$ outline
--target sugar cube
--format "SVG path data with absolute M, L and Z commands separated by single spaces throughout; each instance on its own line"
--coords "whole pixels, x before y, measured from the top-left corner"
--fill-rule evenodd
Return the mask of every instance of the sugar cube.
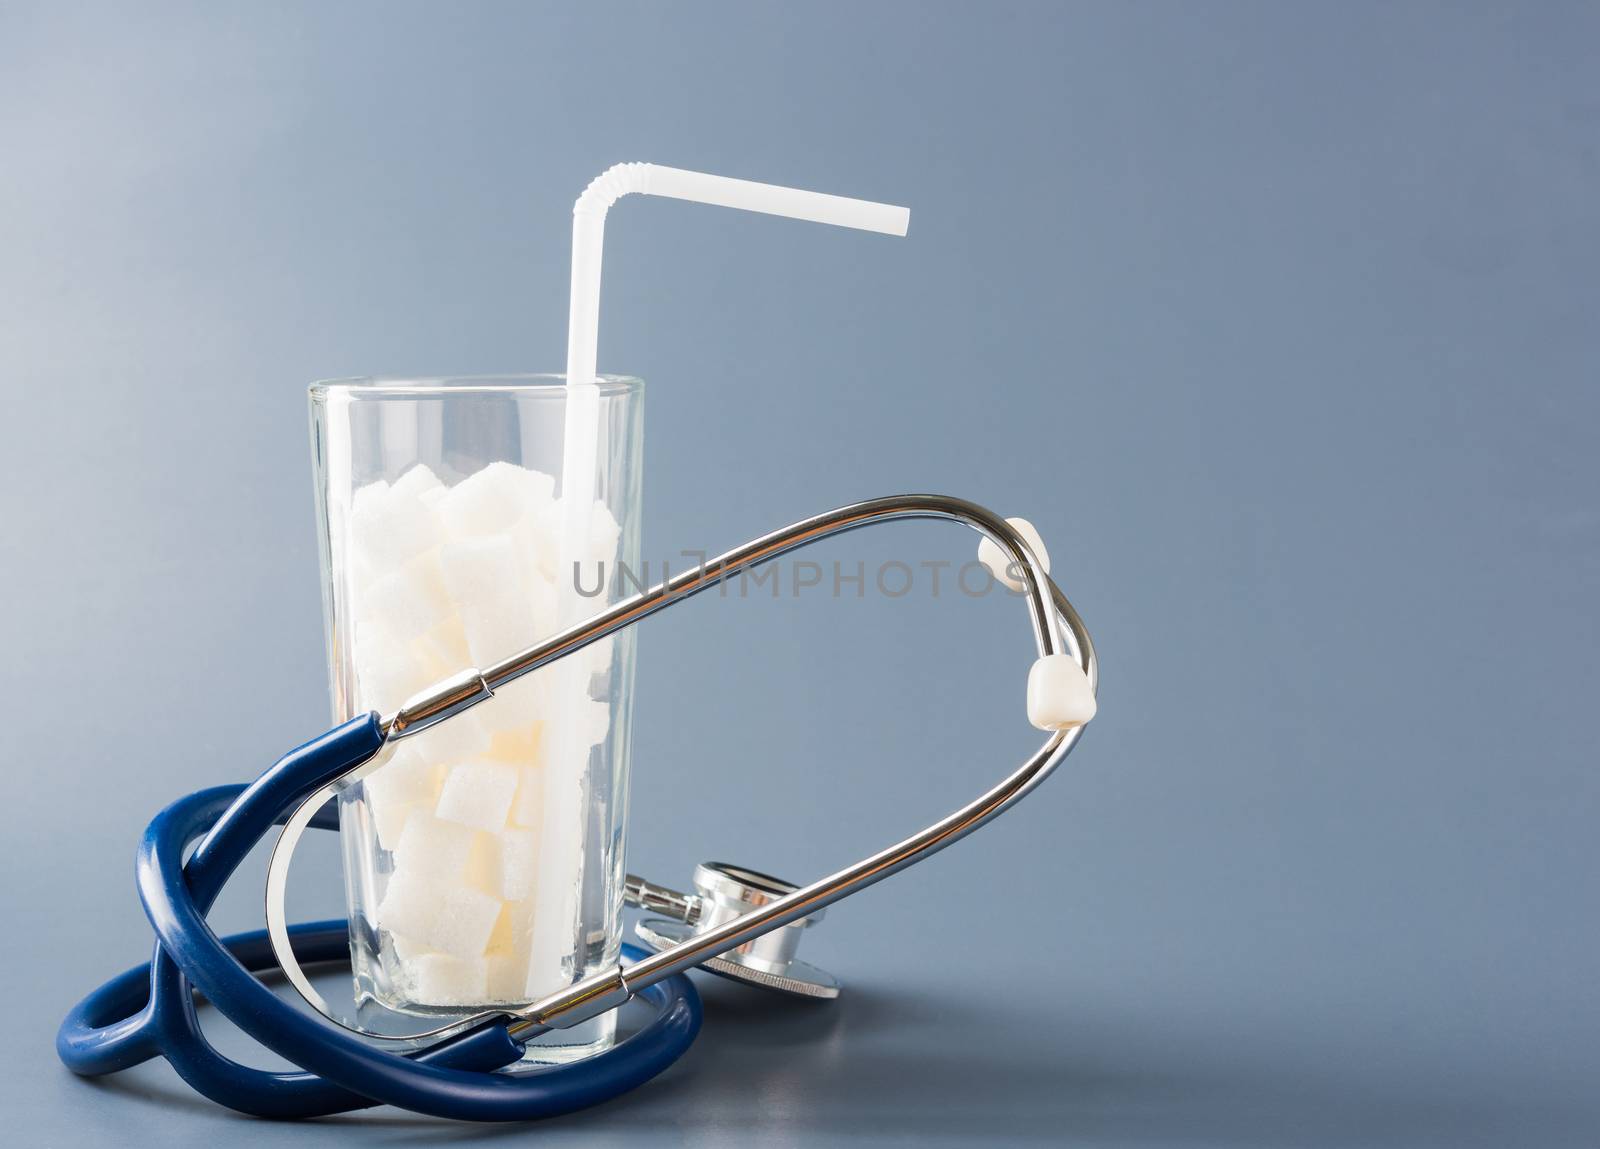
M 526 952 L 493 954 L 487 958 L 487 1001 L 505 1004 L 524 1004 L 534 999 L 526 992 L 529 959 Z
M 496 731 L 486 753 L 487 757 L 521 766 L 539 764 L 543 750 L 545 723 L 541 720 L 527 721 L 521 726 Z
M 538 853 L 537 837 L 533 832 L 508 829 L 500 832 L 497 837 L 500 889 L 500 897 L 515 900 L 527 898 L 534 893 Z
M 391 570 L 437 543 L 439 536 L 436 515 L 410 491 L 399 491 L 381 482 L 359 488 L 353 495 L 349 523 L 349 537 L 352 548 L 377 571 Z
M 464 634 L 459 618 L 452 613 L 442 623 L 413 640 L 412 649 L 420 662 L 428 666 L 437 679 L 442 679 L 471 665 Z
M 604 604 L 603 590 L 617 582 L 616 554 L 621 534 L 621 526 L 602 499 L 594 503 L 588 523 L 580 527 L 584 541 L 578 554 L 567 554 L 565 504 L 559 501 L 514 527 L 513 534 L 526 555 L 531 556 L 539 573 L 559 592 L 577 588 L 597 608 Z
M 376 915 L 379 928 L 406 940 L 396 943 L 397 952 L 406 947 L 414 950 L 430 948 L 426 938 L 441 887 L 420 869 L 414 871 L 398 870 L 389 875 Z
M 479 1004 L 487 1000 L 489 993 L 489 961 L 481 957 L 466 958 L 439 953 L 423 953 L 409 963 L 414 998 L 418 1004 L 443 1006 Z
M 542 670 L 533 672 L 496 689 L 494 698 L 476 708 L 481 714 L 482 721 L 494 733 L 505 731 L 525 731 L 538 722 L 547 712 L 550 681 L 550 676 Z
M 553 477 L 503 461 L 496 461 L 461 481 L 437 504 L 440 520 L 450 536 L 459 539 L 505 531 L 529 513 L 538 509 L 550 500 L 554 486 Z
M 492 832 L 474 831 L 472 846 L 468 856 L 464 876 L 465 883 L 471 887 L 486 893 L 498 895 L 499 883 L 497 853 Z
M 435 552 L 429 551 L 417 556 L 398 568 L 377 576 L 368 586 L 354 595 L 354 609 L 360 619 L 400 640 L 413 639 L 445 623 L 454 612 L 446 590 L 439 561 Z
M 362 780 L 370 797 L 380 794 L 404 802 L 423 802 L 431 804 L 443 775 L 419 750 L 414 740 L 407 739 L 394 746 L 387 759 Z
M 545 773 L 540 767 L 524 765 L 519 771 L 519 783 L 512 809 L 510 820 L 514 826 L 538 829 L 542 826 L 544 805 Z
M 390 759 L 362 780 L 364 796 L 372 811 L 380 843 L 384 848 L 392 850 L 398 841 L 408 814 L 417 806 L 431 810 L 436 800 L 444 771 L 426 759 L 409 740 L 397 746 Z
M 403 828 L 410 815 L 421 807 L 402 803 L 386 802 L 372 802 L 369 795 L 368 806 L 379 844 L 386 849 L 393 850 L 403 832 Z
M 433 948 L 460 956 L 481 956 L 486 949 L 500 910 L 500 899 L 466 887 L 446 889 L 439 901 L 429 942 Z
M 407 471 L 391 485 L 391 490 L 421 497 L 428 491 L 442 488 L 442 482 L 434 472 L 424 463 L 419 462 Z
M 540 574 L 558 587 L 564 579 L 571 579 L 571 564 L 560 563 L 564 525 L 563 518 L 564 505 L 559 499 L 539 509 L 522 522 L 516 530 L 516 536 L 529 557 L 534 561 Z
M 552 500 L 533 507 L 507 530 L 530 569 L 536 571 L 548 580 L 555 575 L 555 560 L 559 550 L 561 521 L 559 500 Z
M 525 901 L 508 901 L 503 904 L 485 952 L 491 957 L 514 953 L 519 953 L 526 959 L 528 937 L 532 916 L 532 904 Z
M 496 832 L 479 832 L 467 864 L 466 879 L 472 887 L 511 901 L 517 901 L 529 897 L 533 891 L 538 848 L 535 833 L 530 830 L 509 829 Z
M 410 813 L 394 846 L 396 873 L 421 874 L 440 882 L 455 879 L 465 872 L 474 837 L 472 829 L 419 809 Z
M 412 870 L 400 869 L 391 875 L 377 914 L 379 928 L 404 938 L 410 944 L 459 957 L 476 958 L 484 954 L 501 909 L 501 901 L 492 895 L 461 885 L 451 885 Z
M 534 642 L 538 637 L 533 599 L 529 592 L 530 574 L 509 535 L 500 534 L 449 543 L 442 547 L 440 556 L 446 590 L 460 615 L 472 664 L 485 667 Z
M 353 647 L 360 706 L 382 712 L 397 710 L 408 698 L 437 680 L 435 672 L 416 652 L 367 620 L 357 619 Z
M 506 825 L 519 780 L 518 768 L 505 763 L 479 759 L 462 763 L 453 767 L 446 776 L 436 808 L 438 818 L 481 830 L 498 830 Z
M 432 761 L 448 764 L 459 762 L 483 754 L 491 744 L 492 732 L 483 720 L 483 710 L 490 703 L 482 703 L 454 715 L 410 737 L 417 742 L 418 749 Z
M 393 960 L 403 964 L 411 961 L 415 958 L 430 951 L 401 936 L 391 933 L 384 933 L 380 940 L 380 951 L 387 950 L 392 956 Z
M 549 636 L 557 630 L 560 621 L 559 610 L 560 606 L 558 589 L 555 583 L 535 571 L 529 578 L 525 588 L 532 607 L 535 633 L 526 645 L 530 645 Z M 604 603 L 596 602 L 593 608 L 598 609 Z M 523 563 L 530 570 L 534 569 Z

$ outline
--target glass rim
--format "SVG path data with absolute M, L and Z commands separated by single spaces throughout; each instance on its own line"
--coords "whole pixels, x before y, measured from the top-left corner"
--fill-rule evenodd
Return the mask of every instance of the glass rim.
M 355 396 L 391 396 L 413 398 L 437 398 L 468 393 L 501 393 L 565 395 L 567 390 L 566 377 L 563 373 L 503 373 L 448 376 L 363 376 L 321 380 L 311 383 L 307 392 L 316 401 L 334 393 Z M 596 376 L 597 390 L 603 395 L 633 394 L 643 390 L 644 382 L 641 378 L 625 375 L 602 374 Z

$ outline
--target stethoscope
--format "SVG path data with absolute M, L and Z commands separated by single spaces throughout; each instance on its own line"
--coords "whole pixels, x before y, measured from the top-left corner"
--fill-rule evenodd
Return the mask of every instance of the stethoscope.
M 1031 792 L 1070 753 L 1095 709 L 1097 673 L 1093 644 L 1074 608 L 1049 576 L 1044 546 L 1024 520 L 1005 520 L 966 500 L 909 494 L 853 504 L 786 527 L 690 569 L 487 669 L 466 669 L 413 698 L 394 715 L 357 717 L 287 754 L 248 786 L 221 786 L 185 796 L 156 815 L 140 842 L 136 866 L 138 892 L 158 940 L 152 960 L 102 985 L 71 1010 L 57 1034 L 57 1053 L 72 1072 L 97 1077 L 163 1056 L 194 1089 L 229 1108 L 266 1117 L 310 1117 L 385 1103 L 439 1117 L 485 1121 L 525 1120 L 564 1113 L 608 1100 L 653 1078 L 687 1050 L 701 1026 L 701 1003 L 685 972 L 696 967 L 757 986 L 820 999 L 838 995 L 838 982 L 796 956 L 801 937 L 829 905 L 927 857 L 987 823 Z M 306 828 L 337 829 L 330 798 L 383 765 L 399 742 L 487 700 L 499 688 L 751 567 L 832 535 L 899 518 L 963 522 L 986 536 L 979 558 L 1027 602 L 1039 655 L 1028 677 L 1028 718 L 1049 737 L 1022 765 L 978 798 L 910 837 L 802 888 L 742 867 L 711 863 L 697 867 L 691 894 L 628 877 L 625 899 L 661 916 L 640 923 L 639 936 L 651 949 L 623 946 L 627 960 L 517 1009 L 495 1009 L 413 1034 L 373 1034 L 336 1017 L 312 985 L 303 966 L 348 958 L 347 922 L 286 923 L 283 899 L 293 853 Z M 531 1037 L 580 1024 L 637 997 L 654 1007 L 647 1023 L 617 1046 L 581 1061 L 524 1072 L 492 1072 L 517 1063 Z M 284 825 L 268 867 L 267 929 L 220 939 L 204 919 L 225 883 L 253 846 L 280 822 Z M 196 991 L 243 1031 L 303 1071 L 277 1074 L 236 1063 L 213 1048 L 198 1028 Z M 254 975 L 277 967 L 316 1013 L 301 1011 Z

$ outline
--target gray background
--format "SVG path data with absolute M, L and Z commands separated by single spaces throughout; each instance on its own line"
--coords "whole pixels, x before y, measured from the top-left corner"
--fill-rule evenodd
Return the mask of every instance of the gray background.
M 601 5 L 86 6 L 0 6 L 0 368 L 7 440 L 4 515 L 5 976 L 14 1000 L 0 1075 L 8 1130 L 25 1144 L 434 1141 L 475 1136 L 693 1145 L 1038 1142 L 1108 1145 L 1592 1145 L 1600 1141 L 1596 782 L 1600 198 L 1600 15 L 1593 5 Z M 842 501 L 913 488 L 952 492 L 1036 521 L 1104 653 L 1102 715 L 1063 775 L 981 837 L 837 909 L 811 945 L 851 986 L 837 1009 L 784 1008 L 709 984 L 707 1035 L 682 1064 L 626 1102 L 534 1129 L 472 1130 L 385 1111 L 304 1128 L 245 1121 L 192 1098 L 162 1064 L 95 1085 L 70 1078 L 50 1052 L 56 1020 L 84 990 L 148 952 L 129 862 L 146 817 L 180 791 L 255 773 L 327 715 L 304 394 L 311 379 L 350 374 L 561 369 L 570 205 L 589 177 L 622 159 L 644 159 L 910 204 L 904 242 L 657 201 L 628 200 L 610 223 L 600 366 L 648 378 L 646 552 L 723 546 Z M 1015 605 L 928 591 L 899 598 L 701 601 L 647 624 L 640 645 L 631 863 L 669 881 L 703 857 L 729 857 L 799 878 L 821 872 L 952 807 L 1034 744 L 1021 709 L 1030 642 Z M 926 525 L 834 541 L 821 559 L 966 560 L 971 536 Z M 339 909 L 330 850 L 304 872 L 297 911 Z M 255 866 L 214 915 L 225 929 L 258 922 Z

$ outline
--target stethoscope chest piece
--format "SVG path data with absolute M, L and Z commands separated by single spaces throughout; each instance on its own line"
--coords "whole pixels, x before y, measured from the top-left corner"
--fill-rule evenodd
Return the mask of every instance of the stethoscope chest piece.
M 767 874 L 723 863 L 698 864 L 693 874 L 694 894 L 683 894 L 628 875 L 625 894 L 628 904 L 672 915 L 668 918 L 644 918 L 634 928 L 642 944 L 659 952 L 795 891 L 798 887 Z M 802 933 L 824 917 L 822 910 L 761 935 L 744 944 L 701 962 L 698 967 L 738 982 L 799 997 L 829 1000 L 839 997 L 841 985 L 832 974 L 795 957 Z

